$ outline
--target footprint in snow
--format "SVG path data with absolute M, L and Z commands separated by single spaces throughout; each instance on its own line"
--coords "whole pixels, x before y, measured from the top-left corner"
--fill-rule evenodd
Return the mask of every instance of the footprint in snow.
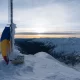
M 23 68 L 23 73 L 32 73 L 33 71 L 33 67 L 32 66 L 28 66 Z

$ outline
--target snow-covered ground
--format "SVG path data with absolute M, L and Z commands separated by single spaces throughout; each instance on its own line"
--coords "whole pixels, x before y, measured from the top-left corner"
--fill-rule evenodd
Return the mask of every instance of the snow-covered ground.
M 34 39 L 31 41 L 36 42 L 41 42 L 45 44 L 45 46 L 48 46 L 52 48 L 49 50 L 49 54 L 50 54 L 54 57 L 62 62 L 64 62 L 64 63 L 73 65 L 78 64 L 80 63 L 80 38 L 45 38 L 41 39 Z
M 80 80 L 80 62 L 78 63 L 79 64 L 71 67 L 70 65 L 70 67 L 60 62 L 55 59 L 50 55 L 48 54 L 50 53 L 40 52 L 38 53 L 37 53 L 34 55 L 24 55 L 25 59 L 24 60 L 24 64 L 18 65 L 14 65 L 10 63 L 7 66 L 3 59 L 1 53 L 0 56 L 0 80 Z M 57 54 L 64 54 L 62 53 L 66 54 L 67 57 L 68 54 L 72 54 L 72 53 L 79 56 L 80 54 L 80 38 L 55 38 L 53 39 L 34 39 L 30 41 L 35 42 L 42 42 L 46 45 L 44 46 L 51 46 L 51 50 L 50 50 L 54 55 L 54 51 Z M 78 58 L 79 61 L 80 59 L 80 57 L 76 57 L 76 56 L 74 57 Z M 14 53 L 16 54 L 20 51 L 16 52 Z M 55 46 L 54 48 L 52 47 Z M 76 61 L 75 59 L 74 61 Z
M 0 56 L 0 80 L 80 80 L 80 72 L 77 71 L 71 68 L 70 68 L 67 66 L 54 59 L 53 57 L 48 54 L 44 52 L 40 52 L 34 55 L 24 55 L 25 57 L 24 64 L 18 65 L 14 65 L 10 63 L 7 65 L 5 63 L 2 58 L 1 53 Z

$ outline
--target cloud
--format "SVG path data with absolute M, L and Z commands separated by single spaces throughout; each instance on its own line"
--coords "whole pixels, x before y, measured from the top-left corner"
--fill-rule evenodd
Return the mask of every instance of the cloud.
M 80 24 L 80 15 L 79 17 L 80 13 L 79 9 L 80 7 L 80 1 L 78 0 L 14 0 L 14 21 L 17 25 L 18 28 L 17 29 L 18 32 L 19 28 L 22 28 L 27 30 L 29 27 L 30 29 L 33 28 L 31 29 L 38 27 L 42 27 L 40 28 L 44 27 L 46 30 L 47 31 L 51 32 L 58 31 L 56 32 L 64 31 L 62 32 L 67 31 L 79 31 L 80 27 L 79 28 Z M 7 10 L 8 8 L 3 8 L 6 6 L 7 7 L 7 4 L 6 3 L 8 2 L 1 1 L 0 5 L 1 3 L 5 3 L 1 6 L 5 6 L 3 7 L 2 8 L 0 7 L 1 14 L 0 12 L 0 24 L 6 24 L 8 21 L 8 15 L 7 17 L 8 13 L 7 15 L 8 11 Z
M 51 29 L 51 31 L 74 31 L 76 30 L 74 29 L 79 30 L 80 23 L 79 22 L 80 18 L 77 16 L 79 16 L 78 12 L 79 14 L 79 4 L 77 8 L 75 4 L 76 3 L 71 2 L 72 3 L 65 3 L 65 5 L 62 3 L 58 3 L 48 4 L 44 6 L 40 6 L 35 8 L 36 7 L 32 8 L 26 9 L 21 10 L 23 9 L 18 9 L 20 10 L 15 9 L 15 14 L 14 19 L 15 17 L 15 22 L 17 22 L 18 26 L 22 27 L 23 25 L 26 29 L 28 27 L 32 28 L 30 27 L 34 28 L 39 27 L 44 27 L 48 30 L 47 31 Z M 76 12 L 74 11 L 76 10 Z M 74 13 L 75 12 L 75 15 Z M 76 27 L 78 28 L 75 28 Z
M 57 0 L 22 0 L 24 1 L 20 0 L 14 0 L 14 7 L 19 9 L 20 8 L 29 8 L 27 9 L 32 8 L 42 6 L 44 6 L 48 4 L 51 4 Z

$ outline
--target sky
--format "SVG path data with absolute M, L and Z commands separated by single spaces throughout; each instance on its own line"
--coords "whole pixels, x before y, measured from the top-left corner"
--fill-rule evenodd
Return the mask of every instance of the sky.
M 13 9 L 14 13 L 13 12 L 14 19 L 14 23 L 15 23 L 17 27 L 16 29 L 16 33 L 27 32 L 35 32 L 39 33 L 48 32 L 53 32 L 51 33 L 56 32 L 79 32 L 80 30 L 80 9 L 79 11 L 80 7 L 80 0 L 13 0 L 14 6 L 14 11 Z M 0 34 L 4 28 L 9 22 L 9 15 L 8 10 L 9 6 L 8 4 L 8 0 L 0 0 Z

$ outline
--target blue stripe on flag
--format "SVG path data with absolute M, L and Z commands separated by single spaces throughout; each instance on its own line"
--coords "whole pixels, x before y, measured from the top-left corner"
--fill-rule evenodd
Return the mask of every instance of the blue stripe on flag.
M 10 27 L 5 27 L 5 29 L 4 29 L 1 37 L 1 41 L 6 40 L 4 39 L 10 40 Z

